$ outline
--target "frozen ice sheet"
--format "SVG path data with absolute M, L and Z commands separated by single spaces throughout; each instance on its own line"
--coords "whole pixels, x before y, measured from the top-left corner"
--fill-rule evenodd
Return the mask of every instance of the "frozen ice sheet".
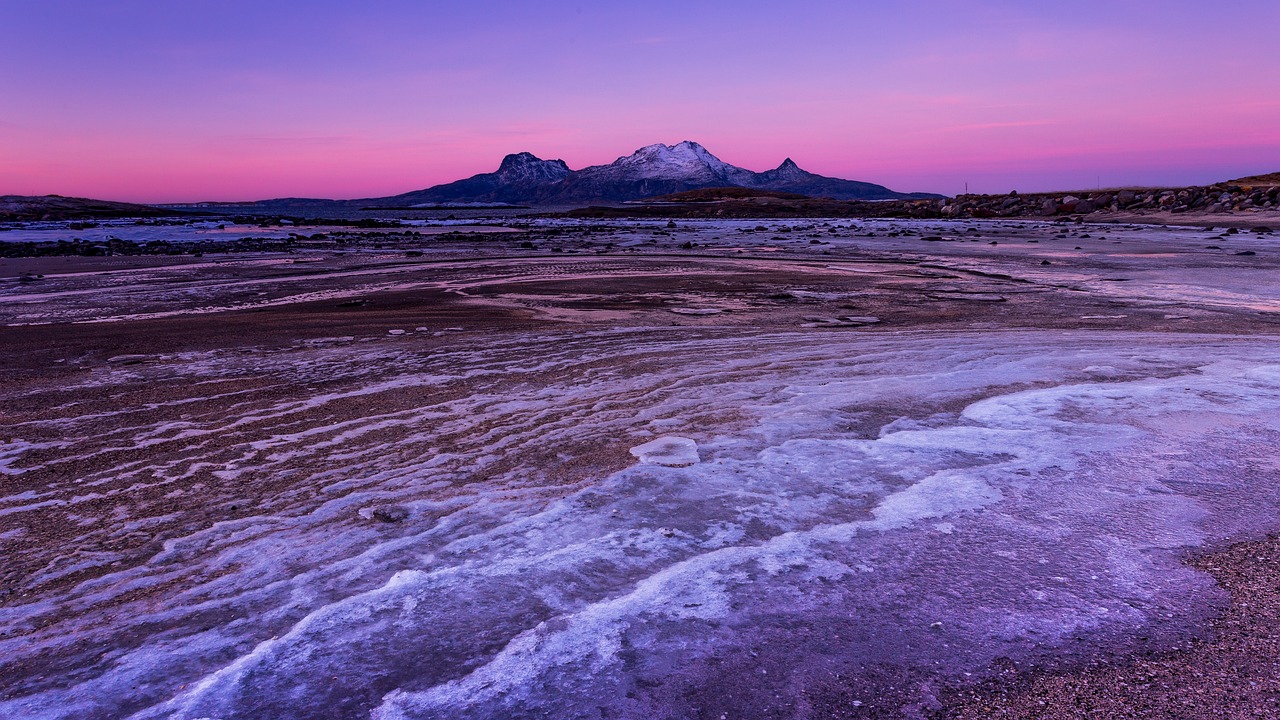
M 146 563 L 112 570 L 111 555 L 78 557 L 105 570 L 61 595 L 17 600 L 0 609 L 0 655 L 11 668 L 90 647 L 101 650 L 58 680 L 10 679 L 0 715 L 41 717 L 130 716 L 145 718 L 374 716 L 383 718 L 662 717 L 796 701 L 843 669 L 886 665 L 946 678 L 980 670 L 997 656 L 1021 657 L 1071 647 L 1076 637 L 1179 636 L 1215 596 L 1209 582 L 1178 562 L 1179 551 L 1241 532 L 1271 529 L 1280 506 L 1280 470 L 1270 461 L 1280 430 L 1280 364 L 1269 339 L 1043 331 L 854 336 L 783 333 L 752 338 L 691 336 L 672 329 L 496 339 L 426 357 L 338 345 L 240 361 L 262 374 L 286 373 L 298 384 L 340 377 L 342 385 L 273 401 L 245 395 L 221 415 L 166 425 L 135 414 L 66 422 L 67 453 L 109 463 L 110 453 L 91 450 L 96 432 L 110 445 L 174 435 L 186 454 L 155 459 L 160 478 L 138 474 L 139 482 L 176 483 L 216 431 L 235 439 L 237 478 L 295 474 L 297 487 L 321 488 L 263 512 L 168 539 Z M 127 371 L 178 373 L 208 383 L 236 361 L 216 354 Z M 35 513 L 50 496 L 0 497 L 0 511 Z M 604 462 L 634 448 L 642 459 L 698 458 L 697 463 Z M 84 486 L 141 470 L 120 464 L 78 480 Z M 25 446 L 11 445 L 6 471 L 24 471 Z M 549 457 L 582 474 L 565 485 Z M 404 511 L 381 521 L 367 509 L 391 506 Z M 465 382 L 466 394 L 443 395 L 441 388 Z M 401 402 L 377 413 L 379 397 Z

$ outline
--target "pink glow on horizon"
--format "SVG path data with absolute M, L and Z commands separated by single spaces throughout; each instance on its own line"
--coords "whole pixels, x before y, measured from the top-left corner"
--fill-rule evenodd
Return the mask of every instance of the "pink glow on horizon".
M 1206 183 L 1280 168 L 1280 45 L 1270 40 L 1280 7 L 1262 0 L 1207 14 L 1200 3 L 1079 3 L 1069 15 L 1008 2 L 919 1 L 894 7 L 802 3 L 803 8 L 715 2 L 695 7 L 661 2 L 638 8 L 556 6 L 553 10 L 502 3 L 425 14 L 417 3 L 383 2 L 357 15 L 339 3 L 307 3 L 300 11 L 261 10 L 247 29 L 238 4 L 142 11 L 63 2 L 10 11 L 16 41 L 0 47 L 6 67 L 21 69 L 0 108 L 0 194 L 62 194 L 148 202 L 256 199 L 285 196 L 350 198 L 390 195 L 494 170 L 504 154 L 521 151 L 564 160 L 573 168 L 605 163 L 648 143 L 696 140 L 727 162 L 761 171 L 789 157 L 811 172 L 884 184 L 897 190 L 943 192 L 1071 189 L 1102 185 Z

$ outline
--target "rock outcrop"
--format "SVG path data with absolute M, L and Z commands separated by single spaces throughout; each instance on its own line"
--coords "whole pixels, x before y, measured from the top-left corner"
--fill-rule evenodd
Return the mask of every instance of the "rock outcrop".
M 1047 217 L 1077 215 L 1081 216 L 1124 213 L 1221 214 L 1272 212 L 1280 213 L 1280 185 L 1258 186 L 1224 183 L 1209 186 L 1155 189 L 1125 189 L 1070 193 L 1050 193 L 995 195 L 963 195 L 938 203 L 941 217 Z

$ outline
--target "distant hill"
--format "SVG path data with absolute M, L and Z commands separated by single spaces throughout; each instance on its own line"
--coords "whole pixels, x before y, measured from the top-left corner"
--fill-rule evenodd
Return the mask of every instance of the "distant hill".
M 788 158 L 776 169 L 758 173 L 723 162 L 696 142 L 686 141 L 674 145 L 652 144 L 608 164 L 572 170 L 561 160 L 543 160 L 527 152 L 505 156 L 497 171 L 396 196 L 353 201 L 367 206 L 400 207 L 466 202 L 541 205 L 579 205 L 604 202 L 623 202 L 707 188 L 739 187 L 845 200 L 894 200 L 939 198 L 943 196 L 924 193 L 899 193 L 877 184 L 827 177 L 804 171 Z
M 1243 186 L 1266 187 L 1280 186 L 1280 172 L 1265 174 L 1246 177 L 1230 181 L 1224 184 Z
M 426 189 L 389 197 L 360 201 L 366 204 L 411 207 L 415 205 L 436 205 L 452 203 L 498 203 L 521 204 L 539 196 L 544 188 L 555 185 L 573 173 L 562 160 L 542 160 L 528 152 L 507 155 L 496 172 L 483 174 Z
M 173 210 L 145 205 L 52 195 L 44 196 L 24 196 L 8 195 L 0 197 L 0 221 L 23 221 L 89 219 L 104 219 L 128 217 L 155 217 L 182 214 Z
M 809 197 L 802 194 L 771 190 L 763 190 L 739 187 L 716 187 L 689 191 L 651 198 L 642 202 L 651 203 L 699 203 L 716 202 L 728 200 L 759 199 L 803 200 Z

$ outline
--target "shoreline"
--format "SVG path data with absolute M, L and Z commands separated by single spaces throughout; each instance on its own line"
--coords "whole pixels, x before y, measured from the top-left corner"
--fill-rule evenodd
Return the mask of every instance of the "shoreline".
M 1203 637 L 1192 639 L 1182 646 L 1160 651 L 1145 651 L 1092 659 L 1081 667 L 1060 671 L 1019 670 L 1011 664 L 974 686 L 954 688 L 944 694 L 943 707 L 930 717 L 942 720 L 995 717 L 1032 720 L 1137 720 L 1153 718 L 1180 718 L 1195 719 L 1275 717 L 1280 711 L 1280 586 L 1280 535 L 1272 534 L 1264 538 L 1236 541 L 1214 550 L 1193 552 L 1185 561 L 1188 566 L 1208 574 L 1230 598 L 1201 630 Z

